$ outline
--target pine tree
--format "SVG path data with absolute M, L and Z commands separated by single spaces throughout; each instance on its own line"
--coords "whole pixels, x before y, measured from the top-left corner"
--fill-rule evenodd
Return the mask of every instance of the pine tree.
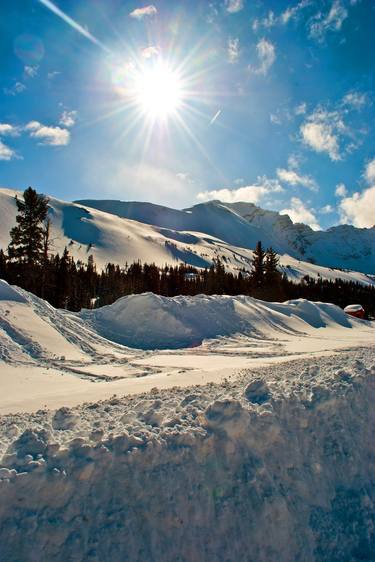
M 48 200 L 43 194 L 39 194 L 30 187 L 23 192 L 23 201 L 16 197 L 16 201 L 18 212 L 16 219 L 17 225 L 10 230 L 11 241 L 8 248 L 9 257 L 29 265 L 34 265 L 40 263 L 43 259 L 44 252 L 46 247 L 48 248 L 48 240 L 46 243 L 46 235 L 49 235 L 49 223 L 47 222 L 48 206 Z M 46 223 L 48 228 L 46 231 Z
M 282 275 L 278 268 L 279 263 L 279 259 L 275 251 L 271 247 L 267 249 L 265 256 L 265 269 L 264 273 L 265 289 L 265 296 L 266 300 L 270 299 L 275 300 L 282 300 L 283 295 L 282 286 Z
M 259 292 L 263 289 L 265 270 L 265 265 L 264 261 L 265 257 L 265 253 L 262 247 L 261 241 L 258 241 L 255 249 L 253 253 L 253 257 L 252 266 L 253 267 L 251 277 L 253 286 L 255 290 L 255 296 L 259 296 Z

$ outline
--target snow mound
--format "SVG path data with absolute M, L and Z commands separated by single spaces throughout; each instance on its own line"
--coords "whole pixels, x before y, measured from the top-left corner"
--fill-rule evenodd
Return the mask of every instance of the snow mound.
M 14 287 L 9 285 L 6 281 L 0 279 L 0 301 L 9 301 L 22 303 L 26 303 L 27 299 Z
M 324 328 L 350 328 L 357 324 L 357 320 L 349 318 L 339 307 L 331 304 L 310 302 L 303 299 L 293 300 L 282 303 L 269 303 L 246 296 L 210 296 L 206 295 L 167 297 L 159 296 L 151 293 L 123 297 L 112 304 L 96 310 L 83 310 L 79 316 L 92 328 L 105 338 L 127 346 L 143 349 L 173 349 L 198 345 L 204 340 L 241 333 L 261 338 L 280 338 L 281 334 L 309 333 L 315 329 Z

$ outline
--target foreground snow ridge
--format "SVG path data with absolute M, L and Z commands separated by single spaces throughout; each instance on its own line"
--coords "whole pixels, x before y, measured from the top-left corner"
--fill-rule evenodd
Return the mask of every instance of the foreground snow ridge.
M 127 398 L 117 398 L 69 409 L 3 416 L 0 429 L 0 539 L 2 560 L 36 562 L 42 560 L 151 561 L 310 562 L 375 560 L 375 543 L 373 525 L 375 514 L 374 448 L 375 414 L 375 367 L 373 349 L 365 349 L 333 357 L 296 361 L 245 373 L 230 383 L 151 392 Z

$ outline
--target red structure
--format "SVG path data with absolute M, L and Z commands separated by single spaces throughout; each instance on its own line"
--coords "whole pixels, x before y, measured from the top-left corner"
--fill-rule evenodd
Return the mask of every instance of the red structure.
M 363 305 L 357 304 L 353 304 L 355 305 L 349 305 L 344 308 L 344 312 L 354 317 L 364 319 L 365 317 L 365 311 L 362 306 Z

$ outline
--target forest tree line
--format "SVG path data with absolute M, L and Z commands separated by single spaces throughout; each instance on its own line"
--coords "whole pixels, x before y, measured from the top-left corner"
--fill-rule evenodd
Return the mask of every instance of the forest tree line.
M 92 255 L 88 259 L 87 263 L 74 259 L 66 248 L 61 256 L 51 252 L 50 233 L 50 222 L 48 216 L 48 199 L 31 188 L 24 191 L 24 200 L 16 200 L 18 212 L 15 226 L 10 233 L 11 241 L 6 251 L 0 249 L 0 278 L 27 290 L 46 300 L 55 307 L 78 311 L 82 308 L 96 307 L 110 304 L 124 295 L 151 291 L 156 294 L 168 296 L 204 294 L 223 294 L 234 295 L 243 294 L 269 301 L 281 301 L 298 298 L 334 303 L 342 307 L 354 303 L 361 303 L 369 315 L 375 315 L 375 287 L 340 280 L 330 281 L 306 276 L 298 283 L 294 283 L 279 271 L 277 254 L 270 248 L 265 251 L 260 241 L 256 246 L 249 272 L 243 270 L 235 274 L 226 271 L 223 262 L 217 258 L 209 268 L 202 270 L 185 264 L 158 266 L 153 263 L 136 262 L 122 267 L 117 264 L 108 263 L 104 270 L 98 271 Z

